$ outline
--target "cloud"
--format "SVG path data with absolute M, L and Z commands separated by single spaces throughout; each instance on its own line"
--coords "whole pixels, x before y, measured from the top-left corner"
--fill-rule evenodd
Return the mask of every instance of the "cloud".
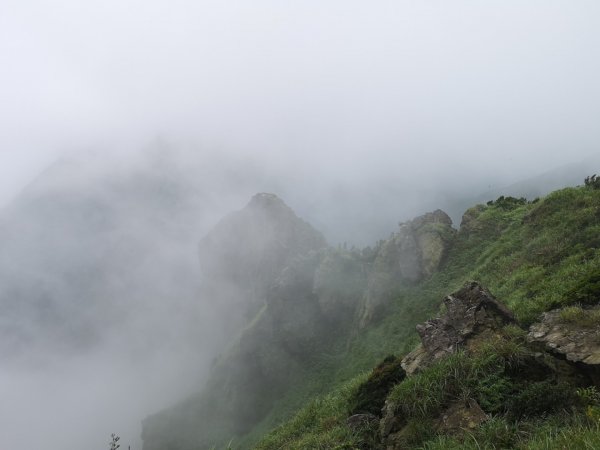
M 40 219 L 49 200 L 37 203 L 10 245 L 23 244 L 28 252 L 17 252 L 18 260 L 5 255 L 2 263 L 20 277 L 41 279 L 57 292 L 74 288 L 67 280 L 28 258 L 51 255 L 50 260 L 79 267 L 101 253 L 119 249 L 115 273 L 125 275 L 106 288 L 116 290 L 121 282 L 142 288 L 116 298 L 115 304 L 126 297 L 138 308 L 146 295 L 154 292 L 150 308 L 125 336 L 143 348 L 149 326 L 156 326 L 168 341 L 170 325 L 160 319 L 191 319 L 160 308 L 170 289 L 168 267 L 194 271 L 196 241 L 228 210 L 240 208 L 255 191 L 276 192 L 335 243 L 346 240 L 364 246 L 392 231 L 396 222 L 464 197 L 501 186 L 598 152 L 600 141 L 596 119 L 600 116 L 600 66 L 596 53 L 600 43 L 600 4 L 593 1 L 470 2 L 351 1 L 131 0 L 76 1 L 4 0 L 0 7 L 0 205 L 6 206 L 0 224 L 3 233 L 26 192 L 53 193 L 63 182 L 62 193 L 108 205 L 118 225 L 107 240 L 76 227 L 68 210 L 63 223 L 52 223 L 56 210 Z M 13 449 L 22 437 L 57 431 L 55 448 L 67 448 L 76 440 L 63 432 L 70 418 L 76 418 L 79 397 L 93 415 L 93 399 L 102 400 L 99 410 L 109 411 L 112 386 L 101 386 L 104 375 L 114 384 L 118 402 L 139 402 L 120 417 L 137 425 L 139 411 L 162 407 L 181 392 L 167 392 L 147 402 L 139 399 L 167 383 L 193 389 L 188 377 L 158 370 L 172 345 L 188 342 L 193 323 L 187 323 L 156 356 L 130 366 L 130 350 L 112 341 L 96 353 L 61 359 L 38 371 L 15 366 L 0 373 L 5 391 L 16 403 L 21 392 L 29 392 L 28 400 L 17 407 Z M 170 173 L 193 192 L 175 213 L 156 214 L 155 196 L 135 168 L 143 167 L 154 153 L 153 180 Z M 87 170 L 74 170 L 40 188 L 40 178 L 21 193 L 42 171 L 59 158 L 87 160 Z M 192 362 L 190 348 L 173 354 L 169 366 L 204 370 L 215 348 L 207 341 L 205 353 Z M 64 415 L 46 429 L 27 432 L 28 417 L 38 425 L 66 395 Z M 139 241 L 132 251 L 150 248 L 145 265 L 126 258 L 132 235 Z M 144 369 L 158 378 L 139 384 L 133 399 L 124 399 Z M 122 365 L 125 376 L 118 379 L 111 370 Z M 118 177 L 129 181 L 130 188 L 119 190 Z M 63 229 L 65 239 L 47 239 L 51 230 L 57 237 Z M 176 156 L 159 158 L 161 150 Z

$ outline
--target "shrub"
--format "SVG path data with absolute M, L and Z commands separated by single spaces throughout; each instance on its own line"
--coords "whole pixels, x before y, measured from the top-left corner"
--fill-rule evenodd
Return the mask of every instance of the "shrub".
M 118 444 L 120 437 L 113 433 L 111 435 L 111 442 L 108 444 L 110 445 L 109 448 L 111 450 L 116 450 L 120 448 L 120 444 Z
M 584 182 L 585 186 L 594 189 L 600 189 L 600 177 L 599 177 L 595 174 L 585 178 Z
M 510 417 L 517 419 L 536 416 L 551 412 L 555 412 L 573 405 L 576 398 L 573 387 L 565 383 L 555 383 L 550 380 L 546 380 L 529 384 L 519 391 L 515 393 L 509 401 L 508 408 Z
M 366 381 L 360 385 L 355 396 L 350 402 L 350 414 L 369 413 L 380 417 L 387 395 L 394 385 L 400 382 L 405 378 L 406 374 L 404 370 L 401 366 L 401 358 L 392 355 L 387 357 L 377 366 L 373 370 Z
M 600 268 L 597 268 L 583 278 L 570 290 L 565 295 L 565 303 L 569 303 L 594 304 L 600 302 Z
M 519 198 L 509 196 L 507 197 L 501 196 L 494 201 L 488 201 L 487 204 L 489 206 L 494 206 L 502 209 L 509 210 L 513 209 L 520 206 L 527 204 L 527 200 L 523 197 Z

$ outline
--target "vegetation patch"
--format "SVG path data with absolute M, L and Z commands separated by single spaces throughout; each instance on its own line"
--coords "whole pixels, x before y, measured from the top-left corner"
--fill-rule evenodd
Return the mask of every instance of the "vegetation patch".
M 579 303 L 587 305 L 600 303 L 600 267 L 594 267 L 576 282 L 573 287 L 566 292 L 565 297 L 565 302 Z
M 387 357 L 378 365 L 373 370 L 365 382 L 359 386 L 355 396 L 351 400 L 350 409 L 349 414 L 372 414 L 379 417 L 387 396 L 392 387 L 403 380 L 407 376 L 401 365 L 402 359 L 392 355 Z
M 520 198 L 500 196 L 497 200 L 493 201 L 488 201 L 487 204 L 489 206 L 493 206 L 501 208 L 506 210 L 510 210 L 523 205 L 527 204 L 527 200 L 522 197 Z
M 265 436 L 256 446 L 256 450 L 284 450 L 335 449 L 339 450 L 348 449 L 372 448 L 375 444 L 376 430 L 378 423 L 365 424 L 363 429 L 353 429 L 347 425 L 346 421 L 350 404 L 360 386 L 365 382 L 366 375 L 355 378 L 342 386 L 329 395 L 315 399 L 297 413 L 292 419 Z
M 553 413 L 560 410 L 573 406 L 577 398 L 575 394 L 575 387 L 563 382 L 558 383 L 553 380 L 545 380 L 538 382 L 524 384 L 522 389 L 512 394 L 507 403 L 507 410 L 511 419 L 520 419 L 524 417 L 530 417 Z
M 600 189 L 600 177 L 599 177 L 595 174 L 585 178 L 584 183 L 585 186 L 594 189 Z
M 560 312 L 560 320 L 565 323 L 575 324 L 584 327 L 592 327 L 600 325 L 600 309 L 585 309 L 580 306 L 569 306 L 564 308 Z
M 396 406 L 398 414 L 406 420 L 417 419 L 434 418 L 453 402 L 460 399 L 475 399 L 486 413 L 504 412 L 508 400 L 518 388 L 511 374 L 523 360 L 524 350 L 520 344 L 511 340 L 498 339 L 481 346 L 473 355 L 462 352 L 449 355 L 432 366 L 398 384 L 391 392 L 389 398 Z

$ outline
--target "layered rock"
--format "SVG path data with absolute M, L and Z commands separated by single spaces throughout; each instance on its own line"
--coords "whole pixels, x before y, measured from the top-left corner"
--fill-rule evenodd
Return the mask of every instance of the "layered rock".
M 600 367 L 600 321 L 591 319 L 595 316 L 598 317 L 600 313 L 600 306 L 583 309 L 576 307 L 568 308 L 578 312 L 581 317 L 581 320 L 570 320 L 565 312 L 569 309 L 557 309 L 543 314 L 540 322 L 532 325 L 527 338 L 528 342 L 535 344 L 541 344 L 546 350 L 565 358 L 571 362 Z

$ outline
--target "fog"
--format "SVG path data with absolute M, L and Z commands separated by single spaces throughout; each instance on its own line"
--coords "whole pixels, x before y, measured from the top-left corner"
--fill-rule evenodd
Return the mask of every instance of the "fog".
M 459 221 L 461 208 L 513 185 L 538 193 L 571 182 L 598 168 L 600 100 L 600 5 L 593 1 L 375 1 L 286 2 L 274 1 L 45 1 L 3 0 L 0 4 L 0 335 L 0 436 L 6 449 L 104 449 L 114 431 L 133 449 L 140 449 L 140 420 L 200 388 L 214 357 L 223 350 L 242 320 L 235 308 L 206 297 L 197 258 L 197 243 L 227 212 L 242 208 L 255 192 L 275 192 L 331 242 L 365 246 L 395 230 L 396 223 L 440 206 Z

